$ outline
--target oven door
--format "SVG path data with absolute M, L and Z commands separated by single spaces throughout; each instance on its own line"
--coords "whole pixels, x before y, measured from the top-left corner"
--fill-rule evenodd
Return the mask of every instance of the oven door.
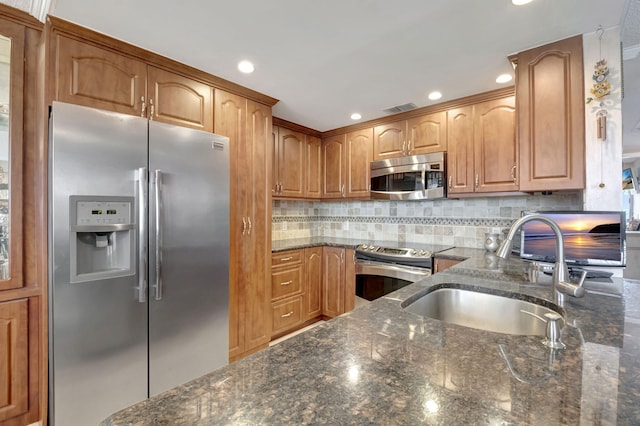
M 367 300 L 374 300 L 398 289 L 431 275 L 431 270 L 427 268 L 408 266 L 389 263 L 358 259 L 356 262 L 356 295 Z

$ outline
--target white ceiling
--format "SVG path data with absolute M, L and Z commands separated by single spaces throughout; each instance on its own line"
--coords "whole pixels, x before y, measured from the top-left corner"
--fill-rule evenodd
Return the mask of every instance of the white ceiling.
M 599 25 L 608 28 L 620 25 L 629 3 L 638 0 L 536 0 L 526 6 L 514 7 L 509 0 L 314 0 L 199 0 L 170 1 L 166 0 L 54 0 L 50 10 L 51 14 L 113 36 L 279 99 L 273 110 L 275 116 L 321 131 L 352 124 L 350 113 L 358 112 L 367 120 L 384 116 L 384 108 L 410 102 L 422 107 L 433 103 L 425 96 L 437 89 L 445 95 L 440 102 L 498 88 L 495 78 L 499 73 L 513 72 L 507 59 L 509 54 L 574 35 L 596 31 Z M 240 59 L 249 59 L 255 63 L 256 71 L 251 75 L 241 75 L 235 67 Z

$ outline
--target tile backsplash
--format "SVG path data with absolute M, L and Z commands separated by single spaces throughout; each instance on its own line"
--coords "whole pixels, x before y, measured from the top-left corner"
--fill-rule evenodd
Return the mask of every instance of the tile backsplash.
M 485 232 L 505 232 L 514 220 L 518 218 L 523 210 L 578 210 L 582 208 L 582 192 L 541 195 L 455 199 L 446 199 L 423 201 L 341 201 L 334 202 L 288 201 L 273 200 L 272 211 L 272 236 L 273 240 L 323 236 L 361 239 L 366 240 L 389 240 L 403 242 L 419 242 L 452 245 L 459 247 L 483 248 Z

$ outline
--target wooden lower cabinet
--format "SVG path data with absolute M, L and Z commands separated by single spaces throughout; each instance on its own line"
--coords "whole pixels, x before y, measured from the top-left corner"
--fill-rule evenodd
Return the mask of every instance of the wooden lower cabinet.
M 322 299 L 323 295 L 322 288 L 322 270 L 323 260 L 322 262 L 323 251 L 323 247 L 314 247 L 304 249 L 304 281 L 305 285 L 303 313 L 305 320 L 310 320 L 319 316 L 322 314 Z
M 355 267 L 354 250 L 336 247 L 323 247 L 323 254 L 322 275 L 323 285 L 323 315 L 330 317 L 338 316 L 353 309 L 355 304 Z
M 281 301 L 272 303 L 272 335 L 278 335 L 301 324 L 303 321 L 303 295 L 299 295 Z
M 292 250 L 272 254 L 271 293 L 271 318 L 272 324 L 271 337 L 278 336 L 289 330 L 298 326 L 304 322 L 303 309 L 303 293 L 305 286 L 303 282 L 304 276 L 304 249 Z
M 29 380 L 29 346 L 28 299 L 20 299 L 0 303 L 0 423 L 28 412 Z
M 461 262 L 463 260 L 447 258 L 435 257 L 434 260 L 433 269 L 433 273 L 436 273 L 441 272 Z

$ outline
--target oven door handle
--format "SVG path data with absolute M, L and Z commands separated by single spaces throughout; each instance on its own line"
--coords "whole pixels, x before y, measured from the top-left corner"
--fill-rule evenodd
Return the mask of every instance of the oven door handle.
M 356 260 L 356 275 L 373 275 L 399 279 L 411 282 L 415 282 L 431 275 L 431 270 L 426 268 L 421 268 L 387 263 L 375 262 L 363 260 Z

